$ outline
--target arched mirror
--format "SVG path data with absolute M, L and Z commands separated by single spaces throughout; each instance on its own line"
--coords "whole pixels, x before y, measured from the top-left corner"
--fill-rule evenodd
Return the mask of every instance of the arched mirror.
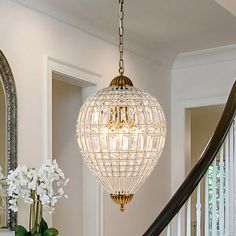
M 14 78 L 7 60 L 0 50 L 0 164 L 5 177 L 9 171 L 17 167 L 17 111 L 16 90 L 15 85 Z M 16 224 L 16 214 L 8 209 L 8 198 L 6 193 L 6 196 L 0 198 L 0 230 L 5 229 L 13 229 Z M 2 181 L 1 185 L 6 186 L 5 180 L 0 180 Z

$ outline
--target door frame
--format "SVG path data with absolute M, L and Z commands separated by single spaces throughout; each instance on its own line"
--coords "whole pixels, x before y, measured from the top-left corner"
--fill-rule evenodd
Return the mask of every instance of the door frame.
M 72 83 L 74 82 L 80 85 L 84 91 L 82 92 L 82 96 L 87 96 L 91 95 L 91 85 L 98 91 L 104 87 L 103 81 L 103 77 L 99 73 L 75 66 L 44 54 L 43 63 L 43 124 L 43 144 L 44 148 L 43 153 L 43 160 L 52 159 L 52 87 L 53 73 L 58 73 L 64 75 L 68 78 L 68 81 L 65 80 L 64 82 Z M 82 236 L 103 236 L 103 191 L 101 186 L 97 182 L 94 177 L 92 177 L 88 169 L 83 162 L 82 169 L 82 205 L 83 209 L 82 216 Z M 85 100 L 85 97 L 82 97 L 83 101 Z M 52 217 L 50 217 L 51 222 L 52 224 Z M 91 225 L 96 226 L 91 228 Z
M 226 96 L 219 96 L 217 97 L 212 97 L 193 99 L 180 99 L 173 101 L 172 99 L 172 120 L 171 125 L 172 123 L 171 129 L 172 133 L 171 138 L 171 194 L 173 195 L 184 180 L 186 176 L 189 163 L 187 161 L 189 157 L 191 148 L 189 148 L 190 142 L 189 143 L 190 127 L 190 118 L 188 109 L 193 108 L 199 107 L 219 105 L 225 105 L 227 98 Z

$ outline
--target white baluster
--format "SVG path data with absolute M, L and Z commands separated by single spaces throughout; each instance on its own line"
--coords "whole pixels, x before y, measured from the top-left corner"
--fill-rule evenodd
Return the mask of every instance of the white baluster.
M 177 236 L 182 236 L 182 227 L 181 218 L 182 216 L 181 211 L 179 211 L 177 219 Z
M 167 227 L 167 236 L 171 236 L 171 232 L 170 223 Z
M 233 218 L 234 214 L 234 210 L 233 206 L 234 202 L 234 180 L 233 182 L 234 175 L 234 171 L 233 150 L 233 146 L 234 142 L 233 141 L 233 125 L 230 130 L 229 137 L 230 135 L 229 146 L 229 170 L 230 174 L 229 183 L 229 204 L 230 206 L 229 211 L 230 219 L 229 217 L 230 222 L 229 229 L 229 235 L 233 235 L 232 236 L 234 235 L 233 229 L 234 231 L 234 220 Z
M 229 230 L 230 220 L 229 222 L 230 217 L 229 212 L 230 214 L 229 207 L 230 207 L 229 202 L 229 135 L 227 135 L 225 143 L 225 177 L 226 181 L 225 194 L 225 235 L 228 236 L 229 234 Z
M 187 211 L 186 218 L 187 216 L 186 223 L 186 236 L 191 236 L 191 195 L 189 199 L 187 202 Z
M 217 234 L 216 235 L 217 229 L 217 217 L 216 219 L 217 215 L 216 212 L 217 208 L 216 201 L 217 198 L 216 193 L 216 167 L 217 169 L 216 162 L 216 158 L 213 163 L 213 174 L 212 178 L 213 176 L 212 192 L 212 235 L 216 236 Z
M 220 151 L 220 164 L 219 162 L 220 170 L 220 184 L 219 207 L 219 232 L 220 236 L 223 236 L 224 234 L 224 220 L 225 216 L 224 211 L 224 147 L 223 145 Z
M 205 212 L 204 227 L 204 234 L 205 236 L 209 236 L 209 171 L 207 171 L 205 179 L 205 210 L 204 214 Z
M 197 196 L 196 211 L 196 236 L 201 236 L 201 188 L 200 183 L 197 188 Z

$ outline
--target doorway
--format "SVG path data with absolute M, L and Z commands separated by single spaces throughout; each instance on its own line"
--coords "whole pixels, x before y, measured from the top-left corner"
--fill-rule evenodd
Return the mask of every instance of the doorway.
M 209 140 L 213 134 L 224 109 L 224 105 L 216 105 L 212 106 L 198 107 L 189 109 L 190 114 L 191 138 L 191 167 L 192 167 L 196 164 L 200 157 Z
M 186 110 L 188 124 L 187 133 L 188 133 L 186 142 L 189 146 L 189 150 L 188 155 L 186 155 L 188 165 L 186 165 L 186 172 L 188 173 L 195 165 L 198 161 L 207 144 L 214 132 L 224 109 L 224 105 L 213 105 L 215 106 L 210 106 L 191 108 Z M 192 194 L 191 202 L 191 206 L 192 212 L 191 216 L 192 228 L 192 234 L 190 235 L 196 236 L 196 230 L 195 228 L 196 224 L 196 214 L 197 195 L 196 191 Z M 205 194 L 204 181 L 202 181 L 201 186 L 202 191 L 201 192 L 201 209 L 202 219 L 204 218 L 204 210 L 205 200 L 204 196 Z M 201 230 L 202 236 L 204 233 L 204 226 L 202 221 Z
M 87 83 L 85 84 L 77 81 L 72 78 L 65 75 L 53 72 L 52 79 L 52 158 L 57 160 L 59 167 L 64 171 L 66 178 L 70 178 L 68 185 L 65 189 L 68 199 L 63 199 L 57 203 L 55 212 L 52 218 L 53 227 L 57 228 L 61 235 L 75 235 L 80 236 L 84 235 L 86 226 L 84 226 L 85 222 L 83 218 L 84 214 L 84 188 L 87 186 L 83 186 L 83 166 L 83 161 L 77 144 L 76 131 L 76 124 L 78 113 L 83 102 L 96 88 L 93 84 Z

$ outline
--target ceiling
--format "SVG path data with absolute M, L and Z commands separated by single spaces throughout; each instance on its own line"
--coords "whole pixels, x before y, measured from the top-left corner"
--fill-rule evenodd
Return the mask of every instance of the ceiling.
M 236 16 L 236 4 L 235 0 L 215 0 L 215 1 L 230 12 L 235 16 Z
M 156 60 L 163 61 L 169 56 L 178 53 L 227 45 L 236 43 L 236 17 L 212 0 L 125 0 L 125 22 L 126 44 L 129 50 L 146 57 Z M 12 0 L 28 7 L 44 13 L 74 26 L 108 41 L 115 44 L 117 43 L 118 11 L 118 0 L 29 0 Z

